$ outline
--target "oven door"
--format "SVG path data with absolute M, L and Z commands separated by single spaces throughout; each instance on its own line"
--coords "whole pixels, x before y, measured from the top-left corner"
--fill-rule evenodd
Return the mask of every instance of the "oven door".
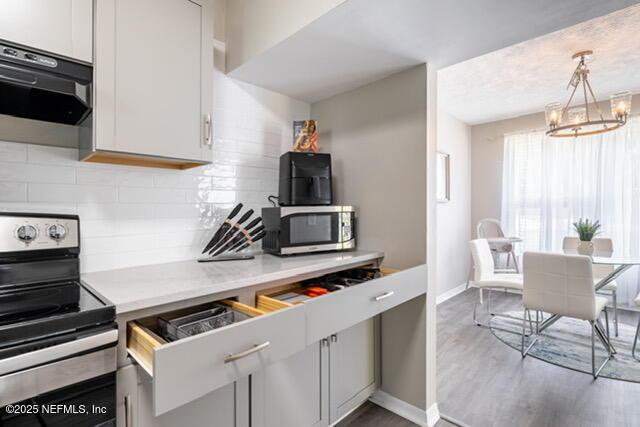
M 282 212 L 280 228 L 280 239 L 281 255 L 290 254 L 339 250 L 345 249 L 344 242 L 353 239 L 352 225 L 353 211 L 344 211 L 341 206 L 321 207 L 293 207 L 281 208 Z
M 72 341 L 13 356 L 0 360 L 0 426 L 47 426 L 51 427 L 75 425 L 79 426 L 96 427 L 115 426 L 115 407 L 116 393 L 115 384 L 117 329 L 107 331 Z
M 102 376 L 78 383 L 41 395 L 6 406 L 0 409 L 0 426 L 7 427 L 11 426 L 58 427 L 78 426 L 95 427 L 116 427 L 116 373 L 113 372 Z

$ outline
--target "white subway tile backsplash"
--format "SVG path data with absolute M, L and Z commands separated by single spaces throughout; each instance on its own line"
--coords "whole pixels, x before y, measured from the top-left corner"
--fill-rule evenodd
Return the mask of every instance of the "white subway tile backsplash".
M 27 154 L 28 163 L 46 163 L 58 165 L 66 165 L 77 166 L 78 162 L 78 150 L 75 149 L 49 146 L 32 145 L 28 145 Z
M 211 189 L 211 177 L 202 175 L 180 174 L 159 174 L 154 176 L 153 182 L 156 187 L 186 189 Z
M 186 231 L 182 230 L 177 232 L 168 232 L 157 235 L 154 242 L 156 248 L 166 248 L 198 246 L 202 244 L 207 244 L 204 242 L 205 236 L 209 236 L 209 233 L 205 233 L 201 230 L 196 230 Z
M 194 203 L 218 203 L 229 204 L 234 203 L 237 201 L 242 201 L 237 199 L 235 190 L 197 190 L 193 191 L 187 191 L 187 202 Z
M 238 175 L 247 178 L 268 179 L 272 179 L 278 176 L 278 168 L 273 168 L 251 167 L 239 166 L 237 169 Z
M 116 218 L 119 220 L 127 220 L 144 219 L 148 219 L 152 217 L 154 212 L 154 205 L 150 204 L 122 204 L 120 205 L 116 205 Z
M 76 189 L 74 185 L 51 184 L 37 183 L 33 183 L 28 185 L 28 200 L 32 202 L 56 202 L 75 203 L 77 202 L 76 193 Z
M 22 202 L 27 200 L 26 192 L 27 194 L 26 184 L 17 182 L 0 182 L 0 202 Z
M 115 232 L 111 234 L 121 236 L 138 235 L 147 234 L 152 235 L 157 232 L 162 232 L 163 230 L 155 228 L 154 218 L 152 217 L 146 219 L 126 220 L 115 221 Z
M 207 207 L 194 203 L 186 203 L 184 204 L 159 204 L 154 206 L 154 212 L 153 217 L 157 219 L 184 218 L 199 218 L 208 211 Z
M 76 170 L 71 167 L 64 167 L 44 165 L 4 162 L 0 162 L 0 181 L 15 181 L 50 183 L 68 183 L 72 184 L 76 182 Z
M 117 224 L 115 220 L 101 219 L 102 220 L 92 219 L 85 219 L 82 217 L 80 217 L 80 224 L 81 238 L 88 238 L 103 237 L 112 236 L 116 234 L 117 228 Z
M 117 202 L 117 188 L 95 185 L 80 185 L 58 184 L 28 183 L 28 200 L 34 202 L 49 202 L 60 203 L 60 202 L 89 204 L 94 203 L 113 203 Z
M 7 162 L 19 162 L 23 163 L 27 161 L 27 146 L 24 144 L 9 142 L 0 141 L 0 160 Z
M 278 191 L 278 157 L 291 146 L 292 121 L 309 117 L 309 105 L 251 85 L 235 81 L 217 71 L 214 77 L 214 162 L 209 165 L 182 171 L 79 162 L 77 149 L 43 146 L 0 141 L 0 211 L 79 214 L 81 221 L 81 271 L 94 271 L 140 265 L 194 259 L 199 256 L 203 246 L 236 203 L 242 202 L 246 209 L 253 209 L 258 216 L 262 207 L 269 206 L 265 197 Z
M 222 164 L 216 159 L 213 164 L 207 167 L 206 166 L 202 172 L 204 175 L 214 177 L 233 177 L 237 174 L 235 165 L 227 164 Z
M 119 203 L 152 203 L 156 202 L 167 203 L 180 203 L 186 201 L 185 190 L 166 188 L 152 188 L 130 187 L 119 187 L 118 196 Z
M 117 174 L 117 184 L 120 186 L 147 187 L 152 187 L 154 184 L 154 175 L 149 172 L 145 172 L 126 170 L 128 171 L 122 171 Z
M 44 213 L 71 214 L 77 213 L 77 209 L 76 204 L 72 203 L 64 204 L 66 203 L 32 203 L 24 201 L 22 202 L 0 202 L 0 211 L 7 212 L 21 212 Z M 2 186 L 0 182 L 0 194 Z
M 116 176 L 118 171 L 109 169 L 83 168 L 77 168 L 77 184 L 89 184 L 108 185 L 113 186 L 117 184 Z
M 81 240 L 81 250 L 83 254 L 88 255 L 114 253 L 122 252 L 123 248 L 126 248 L 126 251 L 135 251 L 148 250 L 157 247 L 154 238 L 154 234 L 146 236 L 135 235 L 125 236 L 88 237 Z

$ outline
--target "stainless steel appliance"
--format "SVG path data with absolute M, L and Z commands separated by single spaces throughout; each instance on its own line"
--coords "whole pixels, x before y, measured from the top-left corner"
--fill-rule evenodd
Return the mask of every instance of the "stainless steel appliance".
M 278 255 L 285 255 L 309 253 L 327 251 L 337 251 L 354 249 L 356 245 L 355 209 L 350 206 L 281 206 L 281 207 L 262 208 L 262 217 L 266 235 L 263 239 L 262 247 L 264 251 Z
M 30 119 L 74 125 L 79 125 L 89 116 L 92 110 L 91 89 L 93 70 L 91 66 L 83 64 L 50 54 L 6 42 L 0 40 L 0 114 L 10 115 Z
M 0 213 L 0 426 L 26 425 L 43 426 L 115 426 L 115 385 L 117 330 L 115 322 L 115 309 L 81 284 L 79 269 L 80 240 L 78 216 L 69 215 L 21 214 Z
M 287 152 L 280 157 L 279 176 L 279 194 L 278 198 L 280 206 L 332 205 L 332 179 L 331 158 L 330 154 L 324 153 L 300 152 Z

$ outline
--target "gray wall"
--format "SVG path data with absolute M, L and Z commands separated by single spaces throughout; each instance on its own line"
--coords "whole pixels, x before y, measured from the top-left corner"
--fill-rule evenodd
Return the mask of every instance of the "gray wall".
M 471 238 L 470 217 L 471 184 L 470 157 L 471 127 L 463 122 L 439 109 L 437 121 L 437 150 L 449 154 L 450 158 L 450 201 L 445 203 L 437 203 L 438 226 L 437 231 L 437 295 L 439 296 L 465 283 L 467 279 L 470 262 L 468 242 Z
M 385 262 L 388 267 L 405 268 L 426 263 L 426 224 L 425 213 L 426 193 L 425 144 L 426 118 L 424 66 L 418 66 L 380 81 L 311 105 L 311 116 L 318 121 L 320 150 L 333 154 L 334 202 L 354 205 L 358 210 L 358 248 L 385 250 Z
M 421 65 L 359 88 L 311 105 L 311 116 L 318 121 L 320 150 L 331 153 L 333 157 L 335 202 L 355 205 L 358 209 L 359 248 L 385 250 L 385 266 L 403 269 L 428 262 L 427 252 L 428 196 L 427 158 L 428 154 L 427 133 L 427 65 Z M 382 340 L 382 390 L 419 408 L 426 409 L 435 403 L 435 292 L 429 292 L 427 298 L 422 296 L 385 313 L 381 320 Z M 435 261 L 431 261 L 429 287 L 434 283 Z M 435 232 L 435 205 L 431 218 Z M 435 137 L 431 149 L 435 153 Z

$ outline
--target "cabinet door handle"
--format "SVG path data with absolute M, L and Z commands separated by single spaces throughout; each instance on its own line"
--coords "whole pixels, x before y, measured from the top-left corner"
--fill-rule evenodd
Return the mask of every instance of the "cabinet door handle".
M 125 427 L 132 427 L 132 423 L 131 416 L 132 416 L 131 399 L 130 395 L 126 394 L 124 397 L 125 420 Z
M 236 354 L 231 354 L 225 358 L 224 363 L 229 363 L 248 356 L 255 353 L 265 349 L 271 344 L 267 341 L 263 343 L 255 346 L 251 348 Z
M 332 334 L 330 337 L 330 339 L 332 343 L 336 343 L 338 341 L 338 337 L 337 334 Z
M 207 114 L 205 117 L 205 145 L 209 147 L 210 149 L 212 146 L 212 123 L 211 114 Z
M 322 342 L 322 346 L 324 347 L 328 347 L 329 343 L 329 340 L 326 338 L 324 338 L 320 341 Z
M 393 294 L 394 296 L 394 291 L 389 291 L 385 293 L 375 297 L 375 301 L 380 301 L 392 296 Z

